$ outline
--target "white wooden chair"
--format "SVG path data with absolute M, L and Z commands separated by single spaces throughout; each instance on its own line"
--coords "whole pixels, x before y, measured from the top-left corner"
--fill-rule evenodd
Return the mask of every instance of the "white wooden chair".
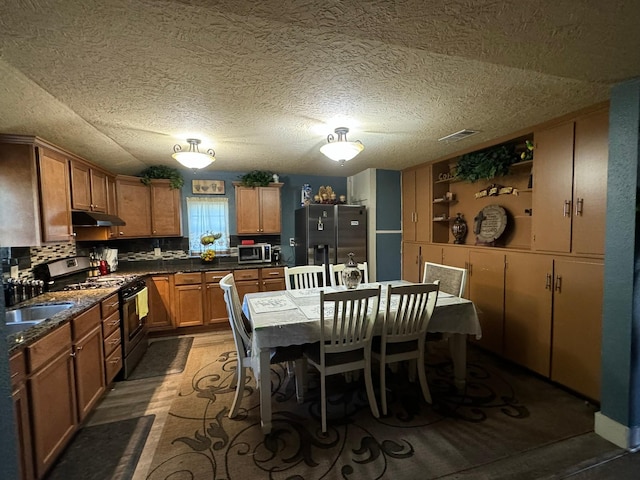
M 345 264 L 330 264 L 329 267 L 330 277 L 330 281 L 332 286 L 344 285 L 342 276 L 342 272 L 345 268 Z M 368 266 L 367 261 L 362 263 L 358 263 L 358 268 L 362 273 L 362 283 L 369 283 Z
M 320 341 L 307 347 L 304 354 L 308 362 L 320 372 L 321 382 L 321 403 L 322 431 L 326 432 L 327 419 L 326 396 L 326 376 L 355 370 L 364 369 L 367 395 L 372 413 L 377 419 L 379 414 L 373 389 L 371 369 L 371 346 L 373 330 L 379 306 L 381 287 L 376 288 L 360 289 L 328 293 L 320 292 L 321 332 Z M 330 305 L 334 308 L 331 318 L 325 320 L 325 307 Z
M 426 336 L 428 324 L 435 308 L 438 292 L 438 281 L 430 284 L 417 284 L 388 287 L 386 298 L 386 307 L 382 335 L 374 340 L 371 353 L 372 357 L 380 363 L 380 387 L 382 411 L 383 415 L 387 415 L 386 384 L 386 364 L 402 361 L 411 360 L 417 363 L 418 375 L 423 395 L 427 404 L 432 402 L 426 378 L 425 365 Z M 392 301 L 397 299 L 397 308 L 391 309 Z M 415 370 L 412 365 L 410 377 L 414 377 Z
M 232 273 L 222 278 L 219 283 L 223 292 L 237 353 L 237 366 L 231 386 L 236 388 L 234 399 L 229 414 L 229 418 L 234 418 L 237 414 L 243 394 L 246 381 L 246 368 L 250 368 L 255 371 L 254 360 L 251 355 L 252 335 L 249 323 L 242 316 L 240 300 Z M 297 402 L 301 403 L 303 396 L 303 374 L 302 369 L 306 368 L 306 361 L 301 357 L 295 364 Z M 272 363 L 279 363 L 286 360 L 290 363 L 293 359 L 287 359 L 287 353 L 282 348 L 283 352 L 272 352 Z M 299 349 L 291 349 L 292 352 L 301 353 Z M 269 372 L 262 372 L 263 375 L 269 375 Z M 288 373 L 291 373 L 292 368 L 288 368 Z
M 439 279 L 440 291 L 446 293 L 460 297 L 463 297 L 465 291 L 467 278 L 467 269 L 428 262 L 425 263 L 422 283 L 432 283 Z
M 304 266 L 285 267 L 284 270 L 286 290 L 309 288 L 322 287 L 327 286 L 325 269 L 325 265 L 308 265 Z

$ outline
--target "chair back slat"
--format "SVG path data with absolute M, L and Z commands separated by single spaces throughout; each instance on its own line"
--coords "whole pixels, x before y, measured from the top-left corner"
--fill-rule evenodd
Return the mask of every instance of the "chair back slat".
M 305 265 L 307 266 L 284 267 L 286 290 L 323 287 L 327 285 L 326 280 L 325 265 Z
M 439 286 L 437 281 L 431 284 L 417 284 L 388 287 L 386 299 L 387 303 L 382 335 L 382 344 L 389 342 L 405 342 L 425 337 L 429 321 L 433 313 L 437 299 Z M 396 299 L 398 308 L 392 308 L 392 303 Z
M 329 293 L 321 292 L 321 349 L 323 353 L 320 357 L 324 358 L 324 353 L 338 353 L 363 348 L 371 339 L 379 305 L 381 287 L 368 289 L 360 289 Z M 330 319 L 325 319 L 325 305 L 333 305 L 333 313 Z
M 440 291 L 454 295 L 459 297 L 463 297 L 466 286 L 467 269 L 428 262 L 425 261 L 423 278 L 422 283 L 432 283 L 438 279 L 440 282 Z

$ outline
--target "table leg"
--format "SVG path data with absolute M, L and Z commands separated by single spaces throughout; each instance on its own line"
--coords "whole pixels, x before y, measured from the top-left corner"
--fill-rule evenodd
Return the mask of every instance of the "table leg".
M 259 357 L 260 367 L 259 389 L 260 399 L 260 409 L 262 430 L 265 435 L 271 433 L 272 421 L 271 394 L 270 361 L 271 353 L 269 348 L 260 349 Z
M 449 343 L 450 353 L 453 361 L 454 369 L 454 381 L 455 385 L 458 390 L 464 390 L 466 383 L 466 357 L 467 353 L 466 346 L 466 334 L 455 333 L 449 336 Z

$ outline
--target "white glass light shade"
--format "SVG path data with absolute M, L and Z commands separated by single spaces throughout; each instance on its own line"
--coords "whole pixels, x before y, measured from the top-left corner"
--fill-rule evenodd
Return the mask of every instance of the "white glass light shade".
M 186 139 L 190 147 L 188 151 L 182 151 L 181 145 L 174 145 L 174 151 L 173 158 L 186 167 L 194 170 L 203 168 L 211 164 L 215 159 L 215 152 L 210 148 L 206 153 L 198 151 L 198 145 L 202 142 L 198 139 Z
M 205 153 L 198 152 L 184 151 L 180 151 L 182 152 L 177 152 L 171 155 L 173 158 L 186 167 L 192 169 L 200 169 L 205 167 L 211 164 L 215 159 L 215 158 Z
M 328 143 L 320 148 L 321 153 L 333 160 L 340 163 L 340 165 L 344 165 L 345 162 L 353 158 L 362 151 L 364 150 L 364 145 L 359 141 L 351 142 L 347 141 L 346 136 L 349 130 L 348 128 L 344 127 L 335 128 L 335 132 L 338 138 L 336 139 L 332 134 L 328 135 L 327 140 Z
M 359 142 L 335 141 L 337 142 L 328 143 L 320 148 L 321 153 L 322 153 L 329 158 L 335 161 L 340 161 L 342 160 L 347 161 L 352 159 L 364 149 L 364 145 Z

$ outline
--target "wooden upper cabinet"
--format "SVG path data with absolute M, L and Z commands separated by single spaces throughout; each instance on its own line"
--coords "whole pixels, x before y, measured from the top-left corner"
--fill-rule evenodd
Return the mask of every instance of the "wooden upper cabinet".
M 143 237 L 147 237 L 151 236 L 151 199 L 148 187 L 142 183 L 138 177 L 120 176 L 116 176 L 116 189 L 118 216 L 127 224 L 119 227 L 119 238 Z
M 119 227 L 119 238 L 134 238 L 160 236 L 165 237 L 181 235 L 181 198 L 179 189 L 171 189 L 169 180 L 151 180 L 150 186 L 144 185 L 139 177 L 125 176 L 116 176 L 116 184 L 117 214 L 127 225 Z
M 281 213 L 280 190 L 283 184 L 272 184 L 272 186 L 264 187 L 245 187 L 238 185 L 235 186 L 237 231 L 237 235 L 273 234 L 277 234 L 281 233 Z
M 604 238 L 608 152 L 608 109 L 603 109 L 577 118 L 573 121 L 544 130 L 535 132 L 533 213 L 533 246 L 535 250 L 565 253 L 604 255 Z
M 169 180 L 161 180 L 151 180 L 150 190 L 151 200 L 151 204 L 152 236 L 181 236 L 181 198 L 179 189 L 172 189 Z
M 39 152 L 39 160 L 38 165 L 41 214 L 41 229 L 43 242 L 67 242 L 71 240 L 72 234 L 70 207 L 69 166 L 68 160 L 64 155 L 42 148 Z
M 571 246 L 571 222 L 572 200 L 574 123 L 570 122 L 544 130 L 535 132 L 534 136 L 535 144 L 533 168 L 534 176 L 534 188 L 532 204 L 533 214 L 533 233 L 532 244 L 535 250 L 557 252 L 570 252 Z
M 572 243 L 572 252 L 579 254 L 593 254 L 604 255 L 607 184 L 608 149 L 608 110 L 604 110 L 577 119 L 575 125 L 574 168 L 574 197 Z
M 404 241 L 419 241 L 424 242 L 431 241 L 430 235 L 431 229 L 431 215 L 430 210 L 431 200 L 431 166 L 427 165 L 419 168 L 405 171 L 402 174 L 402 232 Z
M 71 178 L 71 187 L 72 209 L 76 210 L 102 212 L 107 212 L 108 206 L 108 195 L 107 174 L 96 169 L 83 162 L 75 160 L 71 160 L 70 164 Z

